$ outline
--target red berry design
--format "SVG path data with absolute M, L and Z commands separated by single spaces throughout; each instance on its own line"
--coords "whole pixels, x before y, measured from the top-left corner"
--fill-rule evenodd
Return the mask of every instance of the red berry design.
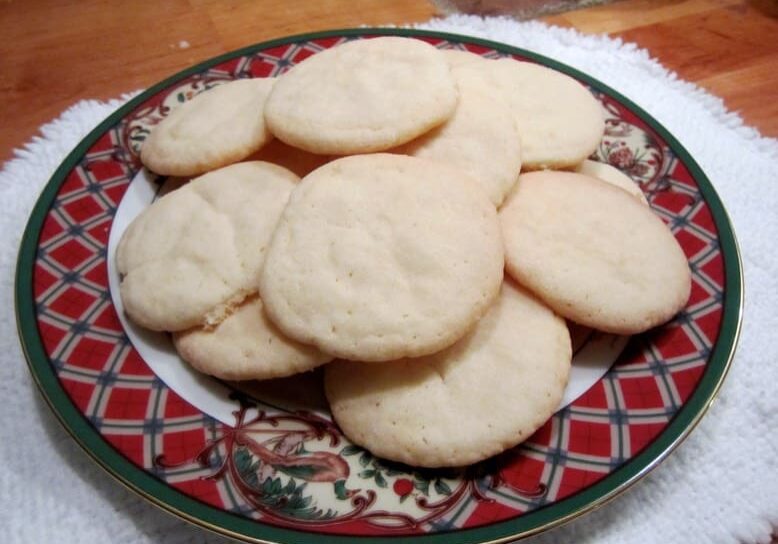
M 393 485 L 393 489 L 396 494 L 401 497 L 404 497 L 411 493 L 413 489 L 413 483 L 411 480 L 403 478 L 403 479 L 397 479 Z

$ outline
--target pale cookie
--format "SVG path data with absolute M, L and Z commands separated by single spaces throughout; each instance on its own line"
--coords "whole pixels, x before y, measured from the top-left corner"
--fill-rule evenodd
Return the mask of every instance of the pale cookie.
M 271 241 L 260 283 L 260 293 L 269 316 L 286 335 L 338 357 L 370 361 L 382 361 L 431 353 L 455 343 L 485 312 L 499 291 L 504 265 L 503 250 L 495 208 L 480 188 L 467 175 L 434 162 L 401 155 L 377 154 L 346 157 L 327 164 L 304 178 L 291 197 Z
M 500 59 L 461 65 L 460 70 L 473 72 L 473 80 L 480 78 L 485 87 L 504 97 L 512 110 L 521 139 L 523 168 L 529 170 L 562 168 L 576 165 L 589 156 L 596 148 L 604 132 L 604 117 L 600 104 L 584 86 L 569 76 L 537 64 L 509 59 Z
M 131 319 L 142 326 L 153 330 L 176 331 L 204 325 L 210 326 L 219 322 L 231 307 L 256 290 L 259 272 L 264 260 L 265 250 L 277 221 L 298 179 L 292 172 L 272 164 L 260 162 L 244 162 L 213 171 L 158 199 L 133 221 L 123 235 L 117 250 L 117 267 L 122 279 L 120 291 L 125 310 Z
M 575 172 L 600 179 L 609 183 L 626 191 L 643 204 L 648 206 L 648 201 L 638 184 L 620 170 L 608 164 L 586 159 L 574 169 Z
M 480 83 L 472 81 L 473 72 L 454 68 L 452 72 L 457 82 L 460 94 L 459 102 L 453 115 L 445 124 L 392 151 L 445 163 L 468 174 L 481 185 L 495 206 L 499 206 L 516 183 L 521 167 L 521 144 L 518 132 L 509 107 L 500 97 L 485 91 Z
M 425 42 L 410 38 L 382 37 L 347 42 L 309 57 L 280 77 L 267 102 L 265 116 L 271 132 L 286 143 L 314 153 L 341 155 L 379 151 L 407 142 L 445 121 L 454 111 L 457 100 L 457 88 L 443 53 Z
M 253 297 L 243 303 L 212 330 L 199 328 L 173 334 L 173 341 L 176 349 L 181 357 L 199 371 L 226 380 L 262 380 L 288 376 L 310 370 L 333 359 L 310 346 L 301 344 L 287 338 L 265 316 L 261 299 Z
M 175 109 L 158 125 L 154 127 L 141 148 L 141 161 L 151 170 L 161 175 L 194 176 L 245 159 L 272 138 L 266 127 L 263 114 L 265 103 L 276 78 L 254 78 L 237 80 L 219 85 L 198 95 Z
M 690 273 L 686 257 L 669 228 L 648 208 L 626 192 L 600 180 L 569 172 L 538 172 L 521 175 L 517 187 L 499 212 L 506 250 L 507 273 L 533 292 L 559 314 L 580 324 L 604 331 L 619 334 L 639 333 L 667 321 L 685 305 L 690 293 Z
M 478 54 L 469 51 L 457 49 L 443 49 L 441 50 L 450 66 L 453 68 L 461 65 L 486 60 Z
M 381 364 L 339 361 L 325 367 L 325 389 L 334 419 L 348 438 L 379 457 L 416 466 L 435 467 L 468 465 L 495 455 L 529 438 L 557 409 L 567 383 L 571 362 L 571 341 L 565 322 L 530 294 L 510 281 L 506 281 L 496 302 L 471 333 L 446 350 L 425 357 Z
M 261 148 L 258 152 L 251 156 L 251 160 L 259 160 L 269 162 L 286 168 L 302 178 L 310 172 L 332 160 L 335 157 L 314 154 L 291 146 L 276 138 L 275 138 Z

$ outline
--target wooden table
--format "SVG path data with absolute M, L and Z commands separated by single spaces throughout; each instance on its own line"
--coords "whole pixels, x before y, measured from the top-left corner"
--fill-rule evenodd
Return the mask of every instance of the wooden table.
M 203 0 L 167 0 L 163 2 L 88 0 L 65 2 L 54 0 L 0 0 L 0 162 L 11 157 L 13 149 L 21 146 L 35 134 L 38 127 L 81 98 L 107 99 L 128 91 L 144 88 L 194 63 L 239 47 L 288 34 L 331 28 L 422 21 L 443 13 L 432 0 L 313 0 L 300 2 Z M 544 21 L 593 33 L 605 33 L 640 45 L 683 78 L 699 84 L 725 99 L 726 105 L 768 136 L 778 136 L 778 4 L 773 0 L 625 0 L 602 6 L 545 17 Z M 489 1 L 475 2 L 487 11 Z

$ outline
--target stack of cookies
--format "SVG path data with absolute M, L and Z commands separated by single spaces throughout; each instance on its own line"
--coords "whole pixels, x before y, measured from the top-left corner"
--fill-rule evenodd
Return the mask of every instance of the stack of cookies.
M 611 167 L 586 161 L 601 140 L 605 125 L 599 104 L 580 83 L 551 69 L 510 59 L 488 60 L 467 52 L 441 51 L 418 39 L 384 37 L 348 42 L 310 57 L 278 78 L 239 80 L 208 90 L 172 112 L 149 136 L 140 154 L 145 165 L 158 174 L 196 178 L 153 203 L 127 229 L 116 252 L 124 306 L 131 320 L 148 329 L 170 332 L 181 358 L 204 373 L 230 380 L 263 380 L 308 371 L 325 363 L 325 391 L 335 420 L 351 440 L 384 458 L 427 467 L 468 465 L 503 451 L 531 436 L 557 409 L 570 373 L 571 341 L 566 321 L 608 332 L 634 335 L 667 321 L 685 305 L 691 287 L 687 260 L 668 227 L 650 210 L 635 183 Z

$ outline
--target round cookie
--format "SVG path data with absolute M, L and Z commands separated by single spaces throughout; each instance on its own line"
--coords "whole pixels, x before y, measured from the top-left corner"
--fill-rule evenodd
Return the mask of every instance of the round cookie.
M 473 79 L 480 79 L 487 89 L 500 94 L 505 99 L 512 110 L 521 139 L 523 168 L 529 170 L 564 168 L 576 165 L 588 157 L 595 149 L 602 137 L 604 130 L 604 118 L 600 104 L 584 86 L 569 76 L 537 64 L 509 59 L 499 59 L 461 65 L 460 70 L 473 72 Z
M 272 133 L 288 144 L 318 154 L 344 155 L 385 150 L 411 140 L 448 119 L 456 107 L 457 89 L 443 53 L 425 42 L 416 39 L 396 37 L 382 37 L 347 42 L 309 57 L 279 78 L 266 104 L 265 118 Z
M 152 130 L 141 148 L 141 159 L 144 165 L 158 174 L 180 176 L 194 176 L 244 159 L 256 151 L 272 138 L 265 125 L 263 113 L 265 103 L 276 78 L 238 79 L 219 85 L 198 95 L 175 109 L 158 125 Z
M 608 164 L 586 159 L 574 169 L 575 172 L 599 179 L 607 182 L 626 191 L 633 196 L 644 205 L 648 205 L 648 201 L 638 184 L 620 170 Z
M 690 272 L 685 255 L 668 227 L 647 207 L 626 192 L 605 182 L 576 173 L 548 171 L 522 174 L 515 189 L 499 212 L 506 251 L 506 268 L 510 275 L 533 292 L 559 314 L 580 324 L 615 334 L 636 334 L 665 322 L 684 306 L 690 294 Z
M 124 233 L 117 249 L 117 267 L 121 276 L 120 293 L 124 308 L 131 320 L 151 330 L 174 331 L 217 324 L 231 307 L 256 290 L 259 272 L 264 260 L 265 250 L 277 221 L 298 179 L 292 172 L 273 164 L 261 162 L 246 162 L 229 166 L 206 174 L 155 201 L 134 220 Z
M 258 160 L 272 163 L 286 168 L 302 178 L 310 172 L 332 160 L 334 157 L 323 155 L 317 155 L 291 146 L 276 138 L 274 138 L 260 149 L 258 152 L 251 156 L 251 160 Z
M 568 380 L 571 361 L 571 341 L 565 322 L 521 287 L 506 280 L 495 304 L 468 335 L 446 350 L 425 357 L 382 364 L 339 361 L 325 367 L 325 390 L 335 420 L 348 438 L 379 457 L 416 466 L 435 467 L 468 465 L 495 455 L 527 439 L 556 411 Z
M 472 80 L 473 73 L 455 67 L 452 71 L 459 89 L 459 102 L 453 115 L 445 124 L 392 151 L 448 164 L 468 174 L 481 185 L 495 206 L 499 206 L 516 183 L 521 167 L 521 142 L 511 111 L 507 104 L 493 93 L 486 93 L 481 83 Z M 479 58 L 473 53 L 458 52 Z
M 173 341 L 176 349 L 181 357 L 199 371 L 226 380 L 262 380 L 288 376 L 310 370 L 333 359 L 310 346 L 298 343 L 285 337 L 265 316 L 261 299 L 253 297 L 243 303 L 212 330 L 199 328 L 173 334 Z
M 438 163 L 401 155 L 376 154 L 347 157 L 333 161 L 306 176 L 294 191 L 273 235 L 260 280 L 260 293 L 270 318 L 290 337 L 341 358 L 369 361 L 383 361 L 432 353 L 455 343 L 486 311 L 499 291 L 504 265 L 503 248 L 495 209 L 484 193 L 468 176 Z
M 447 61 L 452 68 L 473 62 L 479 62 L 485 58 L 475 53 L 469 51 L 457 49 L 442 49 L 441 51 L 445 56 Z

